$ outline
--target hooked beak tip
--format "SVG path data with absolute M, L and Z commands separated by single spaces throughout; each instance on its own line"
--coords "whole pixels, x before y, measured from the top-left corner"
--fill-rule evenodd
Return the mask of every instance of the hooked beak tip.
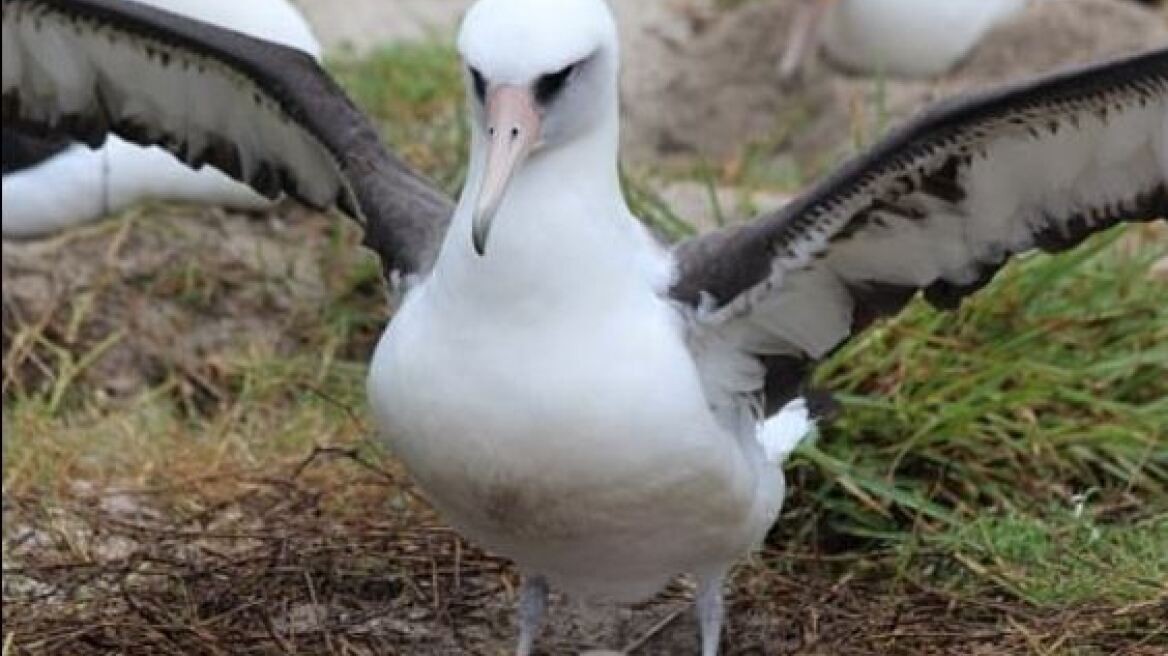
M 485 255 L 486 246 L 495 212 L 493 207 L 488 206 L 478 208 L 473 217 L 471 235 L 474 252 L 481 257 Z
M 485 255 L 486 239 L 486 234 L 475 230 L 472 234 L 472 247 L 477 256 L 482 257 Z

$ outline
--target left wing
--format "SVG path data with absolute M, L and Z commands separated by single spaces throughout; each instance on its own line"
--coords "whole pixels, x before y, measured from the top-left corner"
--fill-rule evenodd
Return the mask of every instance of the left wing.
M 679 274 L 670 295 L 695 309 L 690 339 L 704 375 L 728 394 L 765 393 L 766 415 L 774 412 L 799 391 L 812 366 L 878 318 L 898 313 L 919 289 L 935 307 L 950 308 L 986 284 L 1011 255 L 1036 248 L 1056 252 L 1073 247 L 1094 232 L 1124 221 L 1148 221 L 1168 214 L 1168 48 L 944 103 L 931 109 L 844 166 L 789 205 L 752 223 L 704 235 L 680 244 L 675 253 Z

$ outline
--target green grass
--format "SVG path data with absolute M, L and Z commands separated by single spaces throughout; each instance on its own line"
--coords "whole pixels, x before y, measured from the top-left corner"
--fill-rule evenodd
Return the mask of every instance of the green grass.
M 411 163 L 453 193 L 461 186 L 465 173 L 465 155 L 468 150 L 469 132 L 463 116 L 463 75 L 455 50 L 445 40 L 389 46 L 358 60 L 340 59 L 330 61 L 328 68 L 364 110 L 382 121 L 383 135 Z
M 1018 597 L 1038 606 L 1070 606 L 1087 603 L 1129 603 L 1154 598 L 1163 592 L 1168 575 L 1168 516 L 1161 515 L 1129 523 L 1106 523 L 1063 509 L 1052 509 L 1043 519 L 1020 513 L 975 518 L 938 538 L 936 544 L 952 550 L 953 557 L 976 577 L 974 585 L 983 585 L 987 579 Z
M 1168 507 L 1168 308 L 1163 301 L 1163 284 L 1148 281 L 1146 269 L 1168 249 L 1152 244 L 1131 255 L 1117 248 L 1118 231 L 1098 237 L 1071 255 L 1026 257 L 956 313 L 938 313 L 919 301 L 897 319 L 879 325 L 824 364 L 818 372 L 818 383 L 841 392 L 846 409 L 839 421 L 826 429 L 821 447 L 875 481 L 896 481 L 955 510 L 1040 506 L 1070 493 L 1099 488 L 1139 494 L 1161 508 Z M 870 529 L 883 524 L 865 513 Z
M 1126 246 L 1114 230 L 1061 257 L 1029 256 L 1008 267 L 993 284 L 954 313 L 940 313 L 917 301 L 896 319 L 880 323 L 820 367 L 816 382 L 839 393 L 843 414 L 797 454 L 791 468 L 794 495 L 775 542 L 793 550 L 860 551 L 914 581 L 1010 596 L 1038 605 L 1059 606 L 1090 602 L 1121 603 L 1163 595 L 1168 569 L 1168 310 L 1165 285 L 1146 276 L 1150 264 L 1168 253 L 1162 237 Z M 329 301 L 303 311 L 319 328 L 306 331 L 296 355 L 258 350 L 241 334 L 239 350 L 217 366 L 230 397 L 202 413 L 183 408 L 174 378 L 127 404 L 107 405 L 80 388 L 9 395 L 4 404 L 4 489 L 63 489 L 67 478 L 148 482 L 155 478 L 302 456 L 313 444 L 366 444 L 362 360 L 384 317 L 376 266 L 367 258 L 352 258 L 353 229 L 339 227 L 316 256 L 327 263 Z M 462 75 L 450 47 L 428 44 L 393 47 L 359 61 L 334 61 L 329 65 L 357 101 L 383 123 L 388 138 L 408 159 L 453 192 L 461 185 L 468 136 L 462 120 Z M 693 231 L 643 182 L 629 177 L 625 187 L 635 210 L 663 233 L 677 239 Z M 216 274 L 194 268 L 178 283 L 185 303 L 205 304 Z M 750 185 L 790 185 L 790 174 L 755 171 L 746 176 Z M 695 178 L 710 181 L 702 164 L 694 163 Z M 62 360 L 83 367 L 83 357 Z
M 979 580 L 1034 604 L 1060 606 L 1091 601 L 1145 599 L 1163 593 L 1168 579 L 1163 553 L 1168 555 L 1168 311 L 1162 282 L 1151 282 L 1146 275 L 1150 263 L 1168 254 L 1166 246 L 1151 240 L 1133 253 L 1119 244 L 1121 233 L 1114 230 L 1061 257 L 1032 256 L 1007 268 L 993 284 L 954 313 L 938 313 L 919 300 L 898 318 L 880 324 L 820 367 L 816 382 L 839 392 L 844 408 L 838 420 L 822 429 L 822 438 L 796 455 L 796 468 L 808 467 L 809 493 L 821 507 L 808 521 L 827 522 L 834 531 L 900 551 L 915 576 L 949 575 L 966 584 Z M 1083 494 L 1083 519 L 1067 519 Z M 932 568 L 938 549 L 949 567 Z M 807 535 L 796 526 L 784 530 L 791 535 Z

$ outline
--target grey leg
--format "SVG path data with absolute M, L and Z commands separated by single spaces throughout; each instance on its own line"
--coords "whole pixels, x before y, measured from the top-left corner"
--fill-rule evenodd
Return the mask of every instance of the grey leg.
M 818 45 L 821 22 L 829 6 L 835 0 L 800 0 L 795 11 L 795 16 L 789 31 L 787 45 L 779 65 L 780 81 L 784 83 L 795 82 L 801 75 L 807 58 L 814 55 Z
M 723 572 L 718 574 L 701 578 L 696 599 L 696 608 L 699 622 L 702 647 L 702 656 L 717 656 L 719 648 L 720 637 L 725 613 L 722 588 L 724 577 Z
M 516 652 L 518 656 L 530 656 L 547 604 L 548 588 L 546 581 L 542 576 L 525 576 L 521 586 L 518 611 L 519 621 L 519 638 Z

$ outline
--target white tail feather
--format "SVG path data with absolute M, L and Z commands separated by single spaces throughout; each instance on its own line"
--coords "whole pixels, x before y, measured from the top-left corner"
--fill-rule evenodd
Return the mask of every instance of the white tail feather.
M 792 400 L 775 415 L 763 422 L 758 432 L 758 439 L 762 446 L 768 461 L 775 464 L 782 464 L 797 447 L 802 440 L 814 430 L 815 425 L 804 398 L 800 397 Z

